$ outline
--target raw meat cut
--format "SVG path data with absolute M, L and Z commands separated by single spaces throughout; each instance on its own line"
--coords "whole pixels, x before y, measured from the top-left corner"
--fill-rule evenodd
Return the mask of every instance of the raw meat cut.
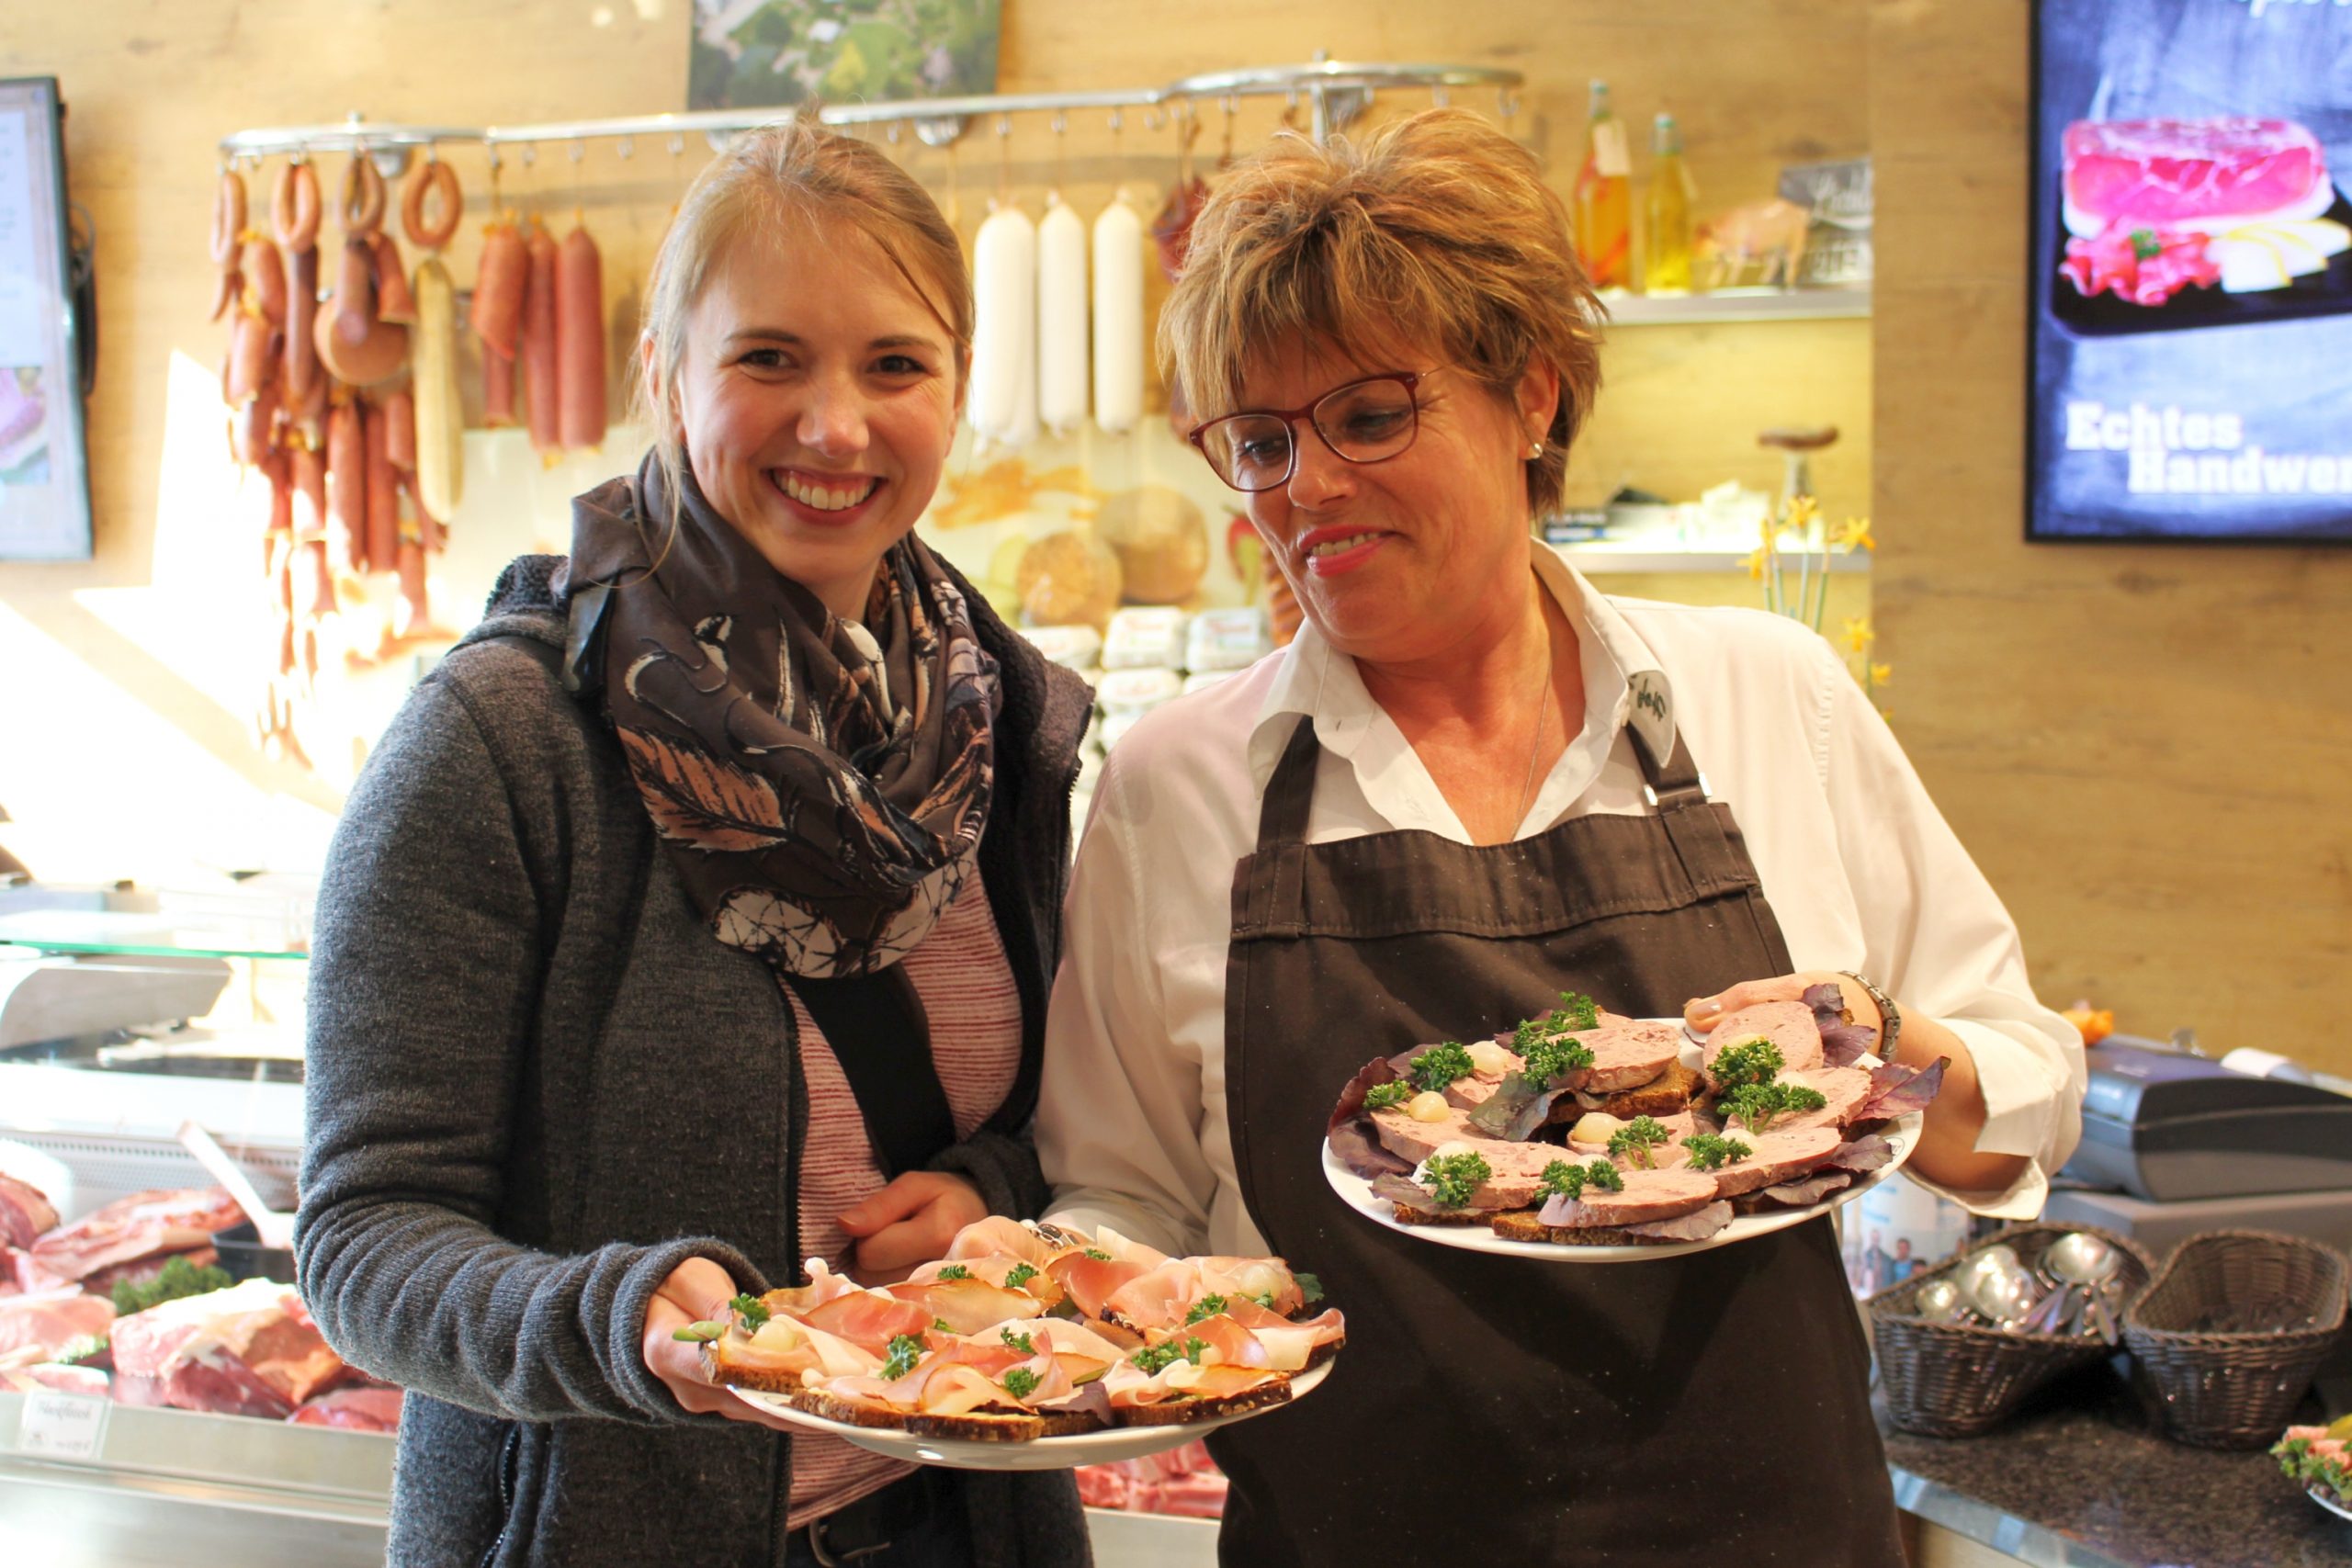
M 112 1341 L 121 1398 L 153 1394 L 153 1402 L 187 1409 L 279 1418 L 343 1376 L 346 1366 L 325 1343 L 292 1287 L 254 1279 L 223 1291 L 178 1299 L 115 1322 Z M 141 1388 L 132 1380 L 150 1380 L 153 1388 Z
M 2067 228 L 2077 236 L 2094 238 L 2118 220 L 2140 226 L 2188 228 L 2211 234 L 2255 220 L 2316 218 L 2334 203 L 2320 143 L 2307 128 L 2290 120 L 2231 116 L 2204 118 L 2074 122 L 2063 135 L 2063 178 Z
M 143 1191 L 120 1200 L 39 1238 L 30 1249 L 34 1261 L 54 1273 L 76 1281 L 100 1269 L 165 1252 L 186 1251 L 208 1244 L 213 1234 L 243 1222 L 243 1213 L 223 1189 L 215 1188 Z
M 0 1367 L 20 1367 L 51 1360 L 68 1343 L 86 1336 L 105 1336 L 115 1320 L 114 1307 L 105 1299 L 67 1289 L 33 1295 L 13 1295 L 0 1300 Z
M 398 1429 L 403 1394 L 398 1388 L 370 1387 L 340 1388 L 307 1400 L 288 1417 L 289 1423 L 389 1433 Z
M 0 1172 L 0 1244 L 20 1248 L 30 1247 L 38 1236 L 58 1224 L 59 1214 L 42 1192 L 27 1183 Z

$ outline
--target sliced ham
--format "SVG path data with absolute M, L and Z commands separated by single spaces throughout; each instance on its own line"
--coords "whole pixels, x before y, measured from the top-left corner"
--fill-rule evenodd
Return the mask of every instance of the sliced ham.
M 892 1291 L 909 1292 L 905 1298 L 891 1292 L 863 1291 L 842 1293 L 803 1314 L 793 1314 L 806 1326 L 822 1330 L 877 1355 L 885 1354 L 891 1339 L 903 1336 L 922 1336 L 937 1316 L 925 1299 L 934 1287 L 901 1285 Z
M 1733 1217 L 1732 1204 L 1721 1200 L 1677 1218 L 1626 1226 L 1627 1234 L 1664 1243 L 1708 1240 L 1728 1224 Z
M 56 1274 L 76 1281 L 100 1269 L 163 1253 L 185 1251 L 209 1244 L 213 1234 L 243 1222 L 243 1213 L 221 1188 L 143 1191 L 120 1200 L 40 1237 L 29 1249 L 36 1263 Z
M 1716 1184 L 1709 1174 L 1681 1168 L 1662 1170 L 1634 1170 L 1622 1173 L 1623 1190 L 1614 1192 L 1588 1187 L 1579 1201 L 1557 1195 L 1547 1201 L 1538 1218 L 1543 1224 L 1562 1228 L 1621 1227 L 1674 1219 L 1695 1213 L 1716 1200 Z
M 1801 1001 L 1778 1001 L 1753 1005 L 1726 1015 L 1709 1034 L 1702 1050 L 1704 1066 L 1711 1071 L 1716 1059 L 1730 1046 L 1760 1037 L 1770 1040 L 1781 1052 L 1783 1074 L 1825 1065 L 1819 1028 L 1813 1009 Z
M 1084 1317 L 1100 1319 L 1105 1303 L 1119 1288 L 1151 1270 L 1139 1261 L 1094 1258 L 1084 1252 L 1074 1252 L 1054 1258 L 1048 1265 L 1049 1271 Z
M 1043 1269 L 1056 1249 L 1034 1229 L 1005 1216 L 991 1215 L 966 1226 L 955 1235 L 945 1256 L 949 1262 L 1001 1256 L 1013 1258 Z
M 1129 1280 L 1107 1297 L 1099 1315 L 1141 1331 L 1155 1331 L 1180 1325 L 1190 1309 L 1206 1294 L 1200 1271 L 1187 1262 L 1180 1261 L 1160 1266 Z
M 1749 1156 L 1702 1174 L 1713 1179 L 1716 1195 L 1726 1199 L 1799 1179 L 1828 1161 L 1842 1145 L 1841 1134 L 1832 1125 L 1783 1131 L 1777 1125 L 1761 1135 L 1741 1132 L 1732 1134 L 1751 1147 Z

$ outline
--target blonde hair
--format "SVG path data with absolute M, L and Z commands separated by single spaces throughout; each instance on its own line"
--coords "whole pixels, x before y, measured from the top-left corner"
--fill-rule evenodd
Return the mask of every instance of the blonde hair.
M 685 348 L 686 320 L 732 243 L 757 228 L 777 229 L 796 220 L 812 229 L 829 222 L 847 224 L 872 241 L 951 336 L 958 388 L 969 367 L 975 304 L 958 239 L 926 190 L 878 149 L 823 128 L 807 107 L 794 118 L 736 136 L 691 184 L 659 248 L 648 281 L 639 359 L 633 391 L 636 412 L 654 432 L 654 452 L 667 485 L 671 530 L 678 525 L 685 457 L 676 427 L 674 391 Z
M 1487 121 L 1464 109 L 1428 109 L 1323 148 L 1290 132 L 1226 175 L 1194 221 L 1186 266 L 1161 311 L 1158 342 L 1163 372 L 1173 372 L 1198 418 L 1233 412 L 1247 368 L 1288 339 L 1350 351 L 1428 344 L 1507 398 L 1531 366 L 1549 363 L 1561 378 L 1542 457 L 1525 461 L 1527 498 L 1534 516 L 1556 507 L 1564 488 L 1566 448 L 1589 415 L 1599 384 L 1599 300 L 1575 254 L 1566 205 L 1545 183 L 1535 158 Z

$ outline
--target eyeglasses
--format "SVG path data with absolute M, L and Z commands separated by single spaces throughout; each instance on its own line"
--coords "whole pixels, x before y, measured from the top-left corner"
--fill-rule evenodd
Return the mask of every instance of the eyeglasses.
M 1272 490 L 1286 484 L 1295 470 L 1297 457 L 1296 423 L 1306 419 L 1332 453 L 1351 463 L 1371 464 L 1396 457 L 1410 446 L 1418 434 L 1417 382 L 1432 372 L 1396 372 L 1365 378 L 1331 389 L 1308 405 L 1286 411 L 1247 411 L 1207 421 L 1188 436 L 1224 483 L 1247 494 Z

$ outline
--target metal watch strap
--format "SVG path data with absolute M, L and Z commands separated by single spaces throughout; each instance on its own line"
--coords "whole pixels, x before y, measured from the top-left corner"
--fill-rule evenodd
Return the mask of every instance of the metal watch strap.
M 1861 987 L 1877 1007 L 1882 1021 L 1879 1048 L 1875 1054 L 1883 1060 L 1894 1061 L 1894 1051 L 1901 1031 L 1901 1013 L 1892 998 L 1875 984 L 1865 976 L 1854 972 L 1839 972 Z

